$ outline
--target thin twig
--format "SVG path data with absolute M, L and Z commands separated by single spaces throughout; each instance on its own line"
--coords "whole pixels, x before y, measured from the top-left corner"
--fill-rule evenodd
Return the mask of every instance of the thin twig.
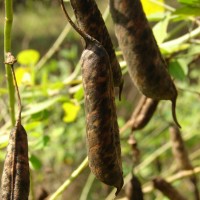
M 200 172 L 200 167 L 197 167 L 192 170 L 184 170 L 179 172 L 174 175 L 167 177 L 166 180 L 170 183 L 177 181 L 181 179 L 189 177 L 195 174 L 199 174 Z M 143 187 L 143 193 L 151 193 L 149 192 L 153 191 L 153 186 L 151 182 L 148 186 Z
M 88 165 L 88 159 L 87 156 L 75 171 L 73 171 L 73 172 L 67 180 L 52 194 L 48 200 L 54 200 L 65 191 L 68 187 L 82 172 Z
M 95 177 L 90 171 L 90 173 L 83 189 L 79 200 L 87 200 L 88 199 L 88 195 L 92 185 L 95 179 Z

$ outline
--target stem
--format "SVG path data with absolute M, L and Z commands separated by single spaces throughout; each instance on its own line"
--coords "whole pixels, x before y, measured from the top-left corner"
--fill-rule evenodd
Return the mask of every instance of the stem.
M 5 16 L 4 33 L 4 55 L 6 58 L 6 54 L 9 52 L 11 52 L 11 31 L 13 19 L 13 7 L 12 0 L 5 0 Z M 10 113 L 11 119 L 13 126 L 15 123 L 15 107 L 14 109 L 15 101 L 15 93 L 13 81 L 10 65 L 9 64 L 5 64 L 7 81 L 7 85 L 9 96 L 9 111 Z
M 88 195 L 93 183 L 95 179 L 95 176 L 91 173 L 90 173 L 87 180 L 85 185 L 83 189 L 79 200 L 87 200 L 88 199 Z
M 50 196 L 49 200 L 53 200 L 57 199 L 57 197 L 63 193 L 67 188 L 81 173 L 88 165 L 88 159 L 87 156 L 75 171 L 73 171 L 73 172 L 69 178 L 57 189 L 57 191 Z
M 200 27 L 199 27 L 195 29 L 189 33 L 186 34 L 176 39 L 166 42 L 162 44 L 160 44 L 160 48 L 166 49 L 164 48 L 170 48 L 177 45 L 180 45 L 188 41 L 188 40 L 197 36 L 200 34 Z
M 18 112 L 18 117 L 17 119 L 20 123 L 21 121 L 21 110 L 22 112 L 21 100 L 19 91 L 16 78 L 13 65 L 11 65 L 11 68 L 14 79 L 16 89 L 17 93 L 18 103 L 18 107 L 19 111 Z
M 187 177 L 192 176 L 195 174 L 199 174 L 200 172 L 200 167 L 197 167 L 192 170 L 183 170 L 171 176 L 167 177 L 166 176 L 166 180 L 170 183 L 174 182 Z M 151 182 L 148 186 L 144 187 L 143 188 L 143 193 L 149 193 L 154 189 L 152 184 Z

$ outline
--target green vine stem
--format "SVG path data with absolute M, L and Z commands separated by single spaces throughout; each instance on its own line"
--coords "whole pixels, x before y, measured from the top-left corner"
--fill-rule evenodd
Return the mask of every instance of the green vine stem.
M 13 18 L 13 4 L 12 0 L 5 0 L 5 15 L 4 34 L 4 55 L 6 60 L 6 54 L 9 52 L 11 52 L 11 33 Z M 11 118 L 12 123 L 14 126 L 15 122 L 15 107 L 14 109 L 15 101 L 15 92 L 12 75 L 11 68 L 9 64 L 5 64 L 7 81 L 7 84 L 9 96 L 9 110 Z
M 84 187 L 80 196 L 80 199 L 78 200 L 87 200 L 88 199 L 88 195 L 92 186 L 93 183 L 95 179 L 95 177 L 91 171 L 90 173 Z
M 75 171 L 73 171 L 73 172 L 69 178 L 55 191 L 56 192 L 52 194 L 48 200 L 56 200 L 58 196 L 62 194 L 73 181 L 77 178 L 88 165 L 88 160 L 87 156 Z

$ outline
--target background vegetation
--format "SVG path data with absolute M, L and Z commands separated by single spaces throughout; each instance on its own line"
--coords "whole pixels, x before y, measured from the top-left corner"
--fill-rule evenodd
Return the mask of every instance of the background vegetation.
M 86 157 L 84 97 L 81 81 L 79 60 L 82 49 L 81 39 L 67 23 L 57 1 L 21 0 L 14 4 L 14 19 L 12 33 L 12 53 L 17 56 L 18 62 L 15 68 L 23 105 L 23 123 L 28 134 L 29 144 L 29 153 L 31 172 L 31 187 L 30 200 L 36 200 L 44 193 L 53 194 Z M 200 94 L 199 90 L 200 80 L 199 56 L 200 48 L 200 21 L 198 16 L 200 12 L 200 1 L 196 0 L 163 1 L 153 0 L 143 0 L 144 5 L 147 16 L 152 26 L 159 46 L 169 65 L 169 71 L 173 77 L 179 93 L 177 104 L 177 116 L 182 127 L 181 131 L 191 160 L 194 167 L 200 165 L 200 132 L 200 117 L 199 113 L 200 107 Z M 136 173 L 144 188 L 148 187 L 153 177 L 160 175 L 167 177 L 177 173 L 176 166 L 172 154 L 169 133 L 169 125 L 172 120 L 171 113 L 171 104 L 167 101 L 161 101 L 150 123 L 143 130 L 134 132 L 140 154 L 139 162 L 133 162 L 132 153 L 132 148 L 128 141 L 132 129 L 125 124 L 130 118 L 139 99 L 140 94 L 131 82 L 114 34 L 110 13 L 106 11 L 108 1 L 96 1 L 105 17 L 106 24 L 111 36 L 124 74 L 125 84 L 121 102 L 116 97 L 118 120 L 121 130 L 121 141 L 124 177 L 128 175 L 134 166 Z M 8 91 L 6 85 L 5 68 L 3 62 L 3 40 L 4 6 L 1 1 L 0 24 L 0 33 L 1 37 L 0 44 L 0 114 L 0 174 L 1 176 L 9 133 L 12 127 L 9 110 Z M 57 199 L 75 199 L 88 200 L 105 199 L 112 189 L 104 185 L 94 178 L 87 167 L 68 187 Z M 192 199 L 192 194 L 186 178 L 173 182 L 174 187 L 179 188 L 186 199 Z M 152 190 L 145 195 L 145 199 L 168 199 L 159 192 Z M 123 190 L 120 196 L 124 196 Z

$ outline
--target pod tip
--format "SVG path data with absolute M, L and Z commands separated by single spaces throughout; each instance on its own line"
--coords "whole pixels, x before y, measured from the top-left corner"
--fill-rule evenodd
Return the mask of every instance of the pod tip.
M 172 116 L 175 123 L 180 129 L 181 127 L 181 126 L 178 121 L 176 115 L 176 99 L 173 99 L 172 102 Z

